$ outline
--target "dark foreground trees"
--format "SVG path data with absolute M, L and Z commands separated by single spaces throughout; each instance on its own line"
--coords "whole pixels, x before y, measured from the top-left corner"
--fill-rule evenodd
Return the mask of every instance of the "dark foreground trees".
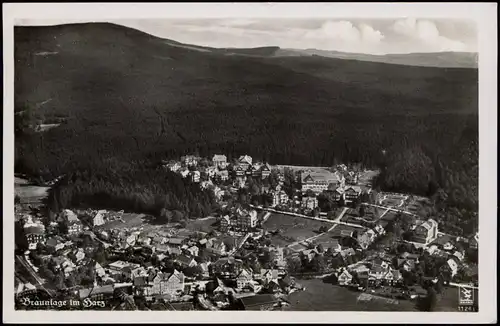
M 205 217 L 216 207 L 214 194 L 207 190 L 202 190 L 199 186 L 180 176 L 164 169 L 155 167 L 143 162 L 121 162 L 113 160 L 87 167 L 86 169 L 80 169 L 68 174 L 49 191 L 49 207 L 55 211 L 68 207 L 83 207 L 104 208 L 147 213 L 163 218 L 165 223 L 174 219 L 179 223 L 178 213 L 182 218 L 189 217 L 194 218 Z M 173 215 L 168 212 L 173 211 Z

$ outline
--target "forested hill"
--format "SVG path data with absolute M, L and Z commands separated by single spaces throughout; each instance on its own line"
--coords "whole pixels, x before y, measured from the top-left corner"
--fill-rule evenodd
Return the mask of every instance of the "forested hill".
M 470 52 L 446 52 L 424 53 L 393 54 L 377 55 L 354 53 L 349 53 L 334 51 L 328 51 L 313 49 L 300 50 L 288 49 L 279 49 L 276 54 L 282 56 L 293 56 L 314 55 L 332 58 L 346 59 L 393 64 L 397 64 L 428 67 L 455 68 L 478 68 L 478 54 Z
M 219 152 L 234 156 L 246 154 L 278 164 L 329 165 L 335 162 L 362 162 L 366 165 L 397 166 L 395 176 L 388 167 L 380 184 L 390 187 L 404 186 L 417 192 L 459 183 L 462 190 L 455 191 L 455 197 L 478 198 L 473 181 L 478 177 L 469 167 L 477 165 L 478 113 L 477 69 L 424 68 L 319 57 L 274 58 L 267 56 L 228 55 L 223 51 L 202 51 L 117 25 L 100 23 L 15 28 L 15 110 L 24 112 L 15 116 L 20 131 L 16 138 L 16 170 L 50 177 L 73 171 L 83 164 L 110 158 L 126 161 L 145 159 L 152 161 L 196 151 L 203 156 Z M 23 128 L 34 115 L 40 122 L 61 121 L 60 126 L 41 133 L 32 133 Z M 452 181 L 443 180 L 447 174 L 453 175 Z

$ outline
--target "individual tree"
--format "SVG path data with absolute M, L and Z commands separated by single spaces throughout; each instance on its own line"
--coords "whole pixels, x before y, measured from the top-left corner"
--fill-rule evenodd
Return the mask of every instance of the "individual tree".
M 42 277 L 47 279 L 51 281 L 55 278 L 55 276 L 53 272 L 49 269 L 48 265 L 44 263 L 44 264 L 41 265 L 39 269 L 39 272 Z
M 203 272 L 203 271 L 199 265 L 195 265 L 197 266 L 188 267 L 183 270 L 183 272 L 186 276 L 191 277 L 195 277 L 202 274 Z
M 309 265 L 310 265 L 310 269 L 315 272 L 324 272 L 326 269 L 326 263 L 324 259 L 323 255 L 316 255 L 311 261 Z
M 315 192 L 310 189 L 309 189 L 305 192 L 305 196 L 308 197 L 316 197 Z
M 106 251 L 103 244 L 99 242 L 99 245 L 95 251 L 94 250 L 93 258 L 95 261 L 102 265 L 106 263 L 107 259 L 107 256 Z
M 64 278 L 64 283 L 66 287 L 73 287 L 78 284 L 75 273 L 71 273 L 69 276 Z
M 61 234 L 68 234 L 69 226 L 68 228 L 68 223 L 64 218 L 63 220 L 59 222 L 57 226 L 58 226 L 58 232 Z
M 287 268 L 290 273 L 297 273 L 302 271 L 302 265 L 300 260 L 295 258 L 290 257 L 286 259 L 287 264 Z
M 25 251 L 28 250 L 29 246 L 24 230 L 24 228 L 21 221 L 16 221 L 15 224 L 15 237 L 14 237 L 16 248 L 20 253 L 24 254 Z
M 250 267 L 254 274 L 260 274 L 261 272 L 262 266 L 258 260 L 256 259 L 250 263 Z
M 441 280 L 438 280 L 435 284 L 434 288 L 435 288 L 436 293 L 438 294 L 442 293 L 443 289 L 443 285 Z

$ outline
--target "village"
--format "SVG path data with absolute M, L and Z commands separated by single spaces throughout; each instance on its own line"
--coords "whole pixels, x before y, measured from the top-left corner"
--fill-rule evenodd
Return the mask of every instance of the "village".
M 178 174 L 214 194 L 221 208 L 208 217 L 183 218 L 176 212 L 166 212 L 166 219 L 161 222 L 145 214 L 99 209 L 63 209 L 52 223 L 44 223 L 43 214 L 36 212 L 36 208 L 26 209 L 22 202 L 16 203 L 16 220 L 23 234 L 26 248 L 16 254 L 16 298 L 43 294 L 50 298 L 81 301 L 104 302 L 103 306 L 94 309 L 135 310 L 280 310 L 293 305 L 293 293 L 309 290 L 300 281 L 317 277 L 332 286 L 344 287 L 360 293 L 360 300 L 382 297 L 398 300 L 425 298 L 431 288 L 438 291 L 443 287 L 464 283 L 477 288 L 477 265 L 478 233 L 468 239 L 439 232 L 439 225 L 428 208 L 432 205 L 429 199 L 408 194 L 387 193 L 374 190 L 371 183 L 375 173 L 356 166 L 339 165 L 332 167 L 283 167 L 255 161 L 247 154 L 229 161 L 225 155 L 217 154 L 209 158 L 187 155 L 178 160 L 161 162 L 163 168 Z

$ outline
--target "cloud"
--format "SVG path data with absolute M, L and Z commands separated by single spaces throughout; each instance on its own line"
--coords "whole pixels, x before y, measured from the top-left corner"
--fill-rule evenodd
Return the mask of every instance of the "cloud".
M 224 20 L 219 23 L 220 25 L 225 26 L 246 26 L 254 24 L 259 22 L 257 20 L 247 19 L 227 19 L 229 20 Z
M 327 21 L 320 28 L 307 31 L 303 36 L 307 38 L 316 39 L 324 39 L 325 41 L 334 40 L 349 43 L 364 43 L 362 42 L 376 43 L 380 42 L 384 37 L 381 32 L 366 24 L 362 24 L 358 27 L 349 21 Z
M 418 20 L 414 18 L 408 18 L 396 21 L 392 26 L 392 31 L 399 35 L 407 37 L 411 40 L 418 41 L 427 46 L 429 51 L 466 51 L 468 47 L 465 43 L 460 41 L 449 38 L 442 35 L 435 23 L 429 20 Z
M 324 50 L 377 54 L 394 53 L 455 51 L 474 51 L 477 33 L 461 21 L 435 20 L 410 18 L 404 19 L 369 20 L 363 19 L 296 20 L 292 19 L 246 19 L 229 18 L 225 19 L 192 19 L 162 20 L 146 20 L 127 21 L 125 25 L 140 29 L 158 36 L 175 40 L 184 43 L 218 47 L 245 47 L 276 46 L 301 49 L 312 48 Z
M 363 41 L 371 43 L 377 43 L 383 40 L 385 36 L 381 32 L 366 24 L 361 24 L 359 28 L 360 28 L 361 33 Z

